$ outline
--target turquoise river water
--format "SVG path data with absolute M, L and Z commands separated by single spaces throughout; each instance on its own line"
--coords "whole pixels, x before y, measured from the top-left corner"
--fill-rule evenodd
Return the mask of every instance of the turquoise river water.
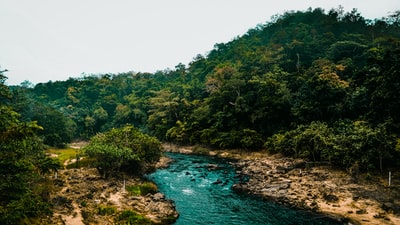
M 298 225 L 305 224 L 341 224 L 324 216 L 291 209 L 247 195 L 237 193 L 231 190 L 231 186 L 237 181 L 235 170 L 226 160 L 206 156 L 190 155 L 186 155 L 174 153 L 167 153 L 167 156 L 175 160 L 168 168 L 158 170 L 148 176 L 149 179 L 153 181 L 158 185 L 160 192 L 164 193 L 166 197 L 173 200 L 180 215 L 175 225 L 198 225 L 202 224 L 207 225 L 211 224 L 220 225 L 242 225 L 246 224 L 253 225 L 285 225 L 294 224 Z

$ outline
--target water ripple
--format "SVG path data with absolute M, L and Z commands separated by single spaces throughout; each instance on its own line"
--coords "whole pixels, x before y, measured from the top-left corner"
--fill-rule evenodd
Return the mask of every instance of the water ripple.
M 338 224 L 337 222 L 325 220 L 306 212 L 293 210 L 246 195 L 238 195 L 231 190 L 231 186 L 235 181 L 235 172 L 228 162 L 223 160 L 205 156 L 185 155 L 173 153 L 168 153 L 168 156 L 176 160 L 168 168 L 159 170 L 149 175 L 149 178 L 153 180 L 167 197 L 175 201 L 176 207 L 180 215 L 175 224 L 178 225 L 212 224 L 237 225 L 249 224 L 254 225 L 321 224 Z

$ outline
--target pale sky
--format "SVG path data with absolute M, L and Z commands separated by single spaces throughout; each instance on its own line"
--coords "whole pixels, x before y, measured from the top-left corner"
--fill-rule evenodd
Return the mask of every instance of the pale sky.
M 246 33 L 249 29 L 270 21 L 271 16 L 290 10 L 306 10 L 310 7 L 315 8 L 319 7 L 328 11 L 341 5 L 347 13 L 356 7 L 363 17 L 370 19 L 386 17 L 390 13 L 400 9 L 400 0 L 280 0 L 274 1 L 262 0 L 70 0 L 0 0 L 0 70 L 9 69 L 5 74 L 8 78 L 7 84 L 12 85 L 28 80 L 34 84 L 48 81 L 65 80 L 71 77 L 80 77 L 82 73 L 91 74 L 129 72 L 153 72 L 169 68 L 174 69 L 177 64 L 182 63 L 186 65 L 198 54 L 206 55 L 216 43 L 225 43 Z

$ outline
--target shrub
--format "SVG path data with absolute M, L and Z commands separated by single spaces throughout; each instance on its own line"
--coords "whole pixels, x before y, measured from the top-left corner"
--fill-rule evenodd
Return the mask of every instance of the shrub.
M 98 214 L 101 215 L 105 216 L 106 215 L 112 215 L 116 213 L 117 211 L 115 207 L 109 206 L 99 205 L 98 208 Z
M 121 212 L 117 218 L 117 224 L 121 224 L 138 225 L 150 225 L 154 224 L 152 221 L 145 217 L 136 213 L 136 212 L 129 210 L 125 210 Z
M 138 185 L 130 185 L 126 187 L 126 189 L 130 194 L 135 196 L 140 195 L 144 196 L 145 195 L 150 194 L 148 193 L 153 194 L 157 192 L 157 187 L 154 183 L 150 182 L 145 182 L 145 183 Z
M 125 127 L 114 129 L 104 133 L 100 133 L 91 138 L 90 142 L 84 149 L 86 154 L 96 159 L 96 166 L 101 174 L 106 178 L 117 173 L 123 165 L 135 164 L 142 165 L 142 163 L 152 163 L 158 161 L 161 155 L 161 143 L 155 138 L 142 133 L 137 129 L 132 126 L 128 125 Z
M 201 155 L 208 155 L 210 150 L 207 148 L 200 146 L 199 147 L 198 145 L 193 148 L 193 153 Z

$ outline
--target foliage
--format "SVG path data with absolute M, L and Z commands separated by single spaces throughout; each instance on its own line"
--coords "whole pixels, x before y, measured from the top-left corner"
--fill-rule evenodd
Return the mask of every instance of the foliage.
M 376 127 L 372 127 L 364 121 L 340 121 L 330 128 L 326 123 L 314 122 L 308 125 L 299 125 L 297 129 L 274 135 L 268 139 L 265 145 L 270 152 L 274 153 L 279 152 L 288 156 L 299 157 L 314 161 L 326 161 L 330 162 L 334 165 L 344 168 L 349 168 L 356 164 L 363 170 L 383 169 L 383 160 L 389 162 L 394 153 L 392 152 L 396 143 L 394 137 L 388 134 L 386 129 L 383 124 Z
M 57 155 L 57 157 L 53 157 L 56 159 L 62 164 L 67 160 L 73 159 L 77 157 L 77 154 L 79 154 L 79 150 L 72 148 L 64 148 L 60 149 L 51 148 L 47 149 L 46 150 L 46 154 L 51 155 Z
M 11 96 L 9 90 L 3 83 L 6 78 L 0 73 L 0 103 L 0 182 L 0 224 L 13 224 L 32 223 L 33 219 L 51 213 L 48 198 L 49 187 L 46 183 L 46 178 L 42 178 L 41 175 L 53 170 L 57 170 L 60 166 L 57 162 L 46 157 L 43 150 L 43 145 L 36 133 L 42 129 L 36 122 L 23 122 L 19 120 L 20 115 L 7 103 Z
M 77 126 L 75 122 L 71 119 L 65 116 L 63 113 L 48 105 L 37 101 L 28 97 L 28 90 L 26 87 L 22 87 L 19 89 L 13 89 L 12 94 L 11 102 L 14 108 L 20 115 L 21 120 L 29 122 L 30 121 L 36 121 L 43 129 L 38 132 L 39 136 L 43 139 L 44 144 L 55 147 L 63 147 L 72 140 L 76 133 Z
M 325 12 L 321 7 L 304 11 L 289 11 L 274 17 L 271 21 L 251 29 L 245 34 L 226 43 L 218 43 L 205 55 L 197 55 L 188 65 L 178 64 L 175 68 L 151 73 L 133 73 L 85 75 L 61 81 L 38 84 L 33 88 L 28 85 L 13 88 L 13 93 L 22 93 L 8 102 L 14 104 L 26 122 L 36 120 L 44 129 L 41 134 L 45 141 L 53 144 L 66 142 L 63 137 L 89 138 L 98 133 L 132 124 L 142 132 L 156 136 L 159 140 L 185 144 L 209 146 L 216 148 L 239 148 L 254 150 L 261 149 L 264 141 L 268 150 L 313 160 L 325 160 L 347 167 L 356 162 L 364 169 L 376 168 L 380 170 L 390 166 L 400 166 L 396 159 L 399 155 L 392 143 L 392 138 L 398 138 L 400 133 L 400 104 L 399 100 L 400 90 L 399 80 L 400 30 L 397 10 L 386 18 L 367 20 L 355 9 L 345 13 L 341 7 Z M 54 120 L 46 120 L 47 116 L 58 119 L 60 115 L 35 103 L 40 103 L 52 108 L 66 118 L 65 123 L 54 124 Z M 35 118 L 30 117 L 30 112 L 37 112 Z M 136 151 L 131 157 L 142 157 Z M 120 145 L 108 150 L 123 149 Z M 373 141 L 379 137 L 386 142 Z M 64 130 L 73 136 L 63 135 Z M 351 143 L 350 136 L 356 141 Z
M 268 150 L 274 153 L 280 152 L 288 156 L 298 157 L 307 159 L 315 161 L 328 160 L 329 158 L 329 152 L 332 148 L 332 143 L 333 139 L 331 130 L 326 123 L 318 122 L 313 122 L 308 125 L 299 125 L 296 129 L 282 133 L 276 134 L 269 138 L 265 144 Z
M 140 215 L 133 211 L 129 210 L 124 210 L 118 215 L 117 220 L 117 224 L 121 224 L 121 225 L 125 224 L 134 225 L 150 225 L 154 224 L 152 221 L 141 215 Z
M 154 183 L 150 182 L 145 182 L 145 183 L 137 185 L 130 185 L 126 186 L 126 189 L 130 194 L 135 196 L 140 195 L 144 196 L 150 193 L 154 195 L 157 191 L 157 187 Z
M 98 214 L 101 215 L 105 216 L 106 215 L 112 215 L 116 213 L 117 211 L 118 210 L 114 207 L 112 206 L 108 206 L 100 205 L 98 207 Z
M 84 168 L 93 168 L 96 164 L 96 160 L 93 158 L 83 157 L 85 158 L 76 161 L 72 163 L 67 165 L 65 168 L 67 169 Z
M 126 125 L 125 127 L 112 129 L 108 132 L 100 133 L 91 138 L 90 143 L 86 146 L 84 148 L 85 153 L 92 157 L 96 158 L 96 163 L 100 173 L 106 178 L 118 172 L 123 165 L 136 164 L 143 162 L 157 162 L 161 154 L 161 144 L 157 139 L 148 135 L 142 133 L 137 129 L 130 125 Z
M 44 127 L 46 128 L 39 132 L 39 135 L 43 138 L 44 144 L 57 147 L 64 147 L 68 143 L 70 143 L 74 136 L 75 132 L 75 123 L 71 120 L 66 117 L 60 112 L 50 107 L 40 104 L 36 104 L 35 108 L 34 108 L 30 119 L 33 121 L 37 121 L 40 126 Z

